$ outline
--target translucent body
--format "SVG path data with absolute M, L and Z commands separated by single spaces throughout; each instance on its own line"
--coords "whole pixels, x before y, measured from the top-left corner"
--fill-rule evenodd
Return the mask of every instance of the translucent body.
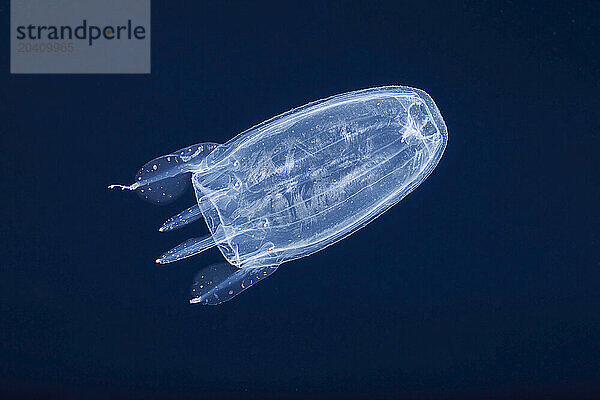
M 158 262 L 169 262 L 192 255 L 216 244 L 229 263 L 237 267 L 250 269 L 263 268 L 270 274 L 280 264 L 321 250 L 364 226 L 415 189 L 433 170 L 443 154 L 447 141 L 447 130 L 439 111 L 430 97 L 421 90 L 398 86 L 390 86 L 346 93 L 300 107 L 257 125 L 198 158 L 187 167 L 177 166 L 178 173 L 160 171 L 172 181 L 180 174 L 190 174 L 198 204 L 185 212 L 164 223 L 167 228 L 193 221 L 202 213 L 212 237 L 190 240 L 164 255 Z M 227 287 L 239 284 L 240 280 L 227 279 Z M 156 182 L 165 178 L 157 175 Z
M 445 126 L 435 105 L 424 92 L 400 87 L 388 87 L 348 93 L 297 109 L 252 128 L 211 153 L 193 176 L 193 184 L 211 232 L 218 237 L 219 247 L 229 262 L 238 266 L 250 263 L 257 265 L 275 265 L 318 251 L 360 228 L 399 201 L 423 181 L 437 164 L 445 148 L 447 137 Z

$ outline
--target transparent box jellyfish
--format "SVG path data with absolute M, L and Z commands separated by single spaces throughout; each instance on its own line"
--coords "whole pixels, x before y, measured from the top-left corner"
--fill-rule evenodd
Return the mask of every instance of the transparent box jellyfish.
M 216 304 L 226 301 L 273 273 L 282 263 L 306 256 L 323 249 L 357 231 L 397 203 L 424 181 L 437 165 L 446 147 L 448 136 L 445 122 L 431 97 L 422 90 L 401 86 L 387 86 L 349 92 L 310 103 L 277 116 L 248 129 L 224 144 L 200 143 L 150 161 L 140 169 L 133 184 L 108 186 L 137 191 L 142 198 L 158 204 L 169 202 L 180 196 L 191 181 L 196 197 L 196 204 L 165 222 L 158 230 L 165 232 L 204 218 L 210 232 L 209 236 L 190 239 L 163 254 L 156 263 L 169 263 L 198 254 L 216 245 L 229 264 L 212 265 L 199 274 L 192 288 L 191 303 Z

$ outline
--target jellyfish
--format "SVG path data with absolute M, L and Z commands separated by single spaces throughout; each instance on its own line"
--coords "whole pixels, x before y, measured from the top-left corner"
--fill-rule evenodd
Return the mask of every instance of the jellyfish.
M 199 274 L 192 287 L 191 303 L 218 304 L 228 300 L 272 274 L 282 264 L 320 251 L 362 228 L 408 195 L 430 175 L 440 160 L 447 144 L 447 128 L 438 108 L 430 96 L 422 90 L 403 86 L 385 86 L 344 93 L 310 103 L 274 117 L 242 132 L 224 144 L 207 142 L 193 145 L 150 161 L 140 169 L 131 185 L 112 185 L 108 187 L 135 191 L 145 200 L 158 204 L 168 203 L 180 196 L 191 183 L 197 203 L 163 222 L 158 231 L 167 232 L 203 218 L 208 227 L 209 235 L 189 239 L 161 255 L 155 262 L 166 264 L 199 254 L 215 245 L 228 263 L 211 265 Z

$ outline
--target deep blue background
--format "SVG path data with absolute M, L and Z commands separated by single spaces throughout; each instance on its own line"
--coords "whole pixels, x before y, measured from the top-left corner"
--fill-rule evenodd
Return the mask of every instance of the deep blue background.
M 9 75 L 9 3 L 0 6 L 3 27 L 1 72 L 2 116 L 0 121 L 2 188 L 0 311 L 0 395 L 40 397 L 189 397 L 258 396 L 432 397 L 588 396 L 600 396 L 599 130 L 599 2 L 518 2 L 503 4 L 404 2 L 291 2 L 284 5 L 190 1 L 152 2 L 152 75 Z M 203 222 L 167 235 L 156 232 L 163 220 L 193 203 L 192 193 L 176 204 L 158 208 L 139 200 L 135 194 L 106 190 L 107 183 L 129 183 L 139 166 L 156 156 L 202 141 L 224 142 L 249 126 L 304 103 L 350 90 L 389 84 L 409 85 L 427 90 L 437 103 L 448 125 L 449 143 L 441 163 L 426 182 L 397 206 L 356 234 L 322 252 L 282 266 L 271 278 L 219 307 L 190 306 L 187 302 L 190 284 L 198 269 L 222 259 L 217 249 L 169 267 L 154 265 L 155 256 L 186 238 L 207 232 Z

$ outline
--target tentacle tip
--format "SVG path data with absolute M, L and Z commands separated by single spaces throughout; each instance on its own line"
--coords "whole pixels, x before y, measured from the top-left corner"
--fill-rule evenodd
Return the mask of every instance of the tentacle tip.
M 162 226 L 158 229 L 159 232 L 163 232 L 167 229 L 163 226 Z
M 120 188 L 122 190 L 135 190 L 139 187 L 139 183 L 138 182 L 134 183 L 134 184 L 126 186 L 127 185 L 116 184 L 112 184 L 108 186 L 108 189 Z
M 191 304 L 195 304 L 200 303 L 202 298 L 200 297 L 196 297 L 189 300 L 190 305 Z
M 162 256 L 155 260 L 155 263 L 160 264 L 162 265 L 171 263 L 178 260 L 178 259 L 173 260 L 173 259 L 166 258 L 165 256 Z

